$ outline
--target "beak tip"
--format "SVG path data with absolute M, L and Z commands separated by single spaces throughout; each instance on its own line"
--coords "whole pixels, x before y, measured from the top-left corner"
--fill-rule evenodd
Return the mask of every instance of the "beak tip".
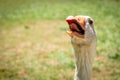
M 74 22 L 74 17 L 73 16 L 69 16 L 66 18 L 66 22 L 68 22 L 70 24 Z

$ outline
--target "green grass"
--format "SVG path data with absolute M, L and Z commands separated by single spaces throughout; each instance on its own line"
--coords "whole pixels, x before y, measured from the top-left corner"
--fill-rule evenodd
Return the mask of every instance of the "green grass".
M 120 1 L 118 0 L 63 0 L 18 0 L 20 1 L 12 0 L 0 0 L 0 56 L 0 80 L 73 80 L 75 64 L 74 66 L 74 57 L 72 53 L 72 48 L 69 37 L 66 33 L 67 28 L 68 29 L 66 21 L 65 23 L 65 18 L 69 15 L 87 15 L 91 16 L 94 20 L 95 27 L 97 35 L 97 53 L 95 61 L 93 65 L 93 80 L 118 80 L 120 79 L 119 74 L 120 76 L 120 61 L 119 63 L 120 57 L 120 43 L 119 39 L 120 35 L 120 17 L 119 19 L 120 13 L 120 7 L 119 9 Z

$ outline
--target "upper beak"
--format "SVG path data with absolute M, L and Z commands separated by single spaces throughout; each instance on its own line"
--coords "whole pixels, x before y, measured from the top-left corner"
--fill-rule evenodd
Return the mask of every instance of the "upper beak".
M 72 16 L 68 16 L 66 19 L 66 20 L 68 23 L 69 24 L 74 23 L 75 22 L 75 18 Z

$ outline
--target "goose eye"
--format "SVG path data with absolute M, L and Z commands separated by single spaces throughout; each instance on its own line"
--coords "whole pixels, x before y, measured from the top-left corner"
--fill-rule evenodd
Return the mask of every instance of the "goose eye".
M 89 19 L 89 24 L 93 24 L 93 20 L 91 19 Z

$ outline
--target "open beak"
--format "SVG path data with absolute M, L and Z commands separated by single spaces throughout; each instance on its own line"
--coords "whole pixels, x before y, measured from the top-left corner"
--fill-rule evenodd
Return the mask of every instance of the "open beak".
M 84 27 L 85 29 L 85 18 L 80 16 L 72 17 L 74 16 L 68 16 L 66 20 L 69 26 L 69 29 L 71 30 L 67 31 L 67 35 L 68 33 L 71 37 L 76 36 L 80 38 L 84 38 L 85 31 Z

